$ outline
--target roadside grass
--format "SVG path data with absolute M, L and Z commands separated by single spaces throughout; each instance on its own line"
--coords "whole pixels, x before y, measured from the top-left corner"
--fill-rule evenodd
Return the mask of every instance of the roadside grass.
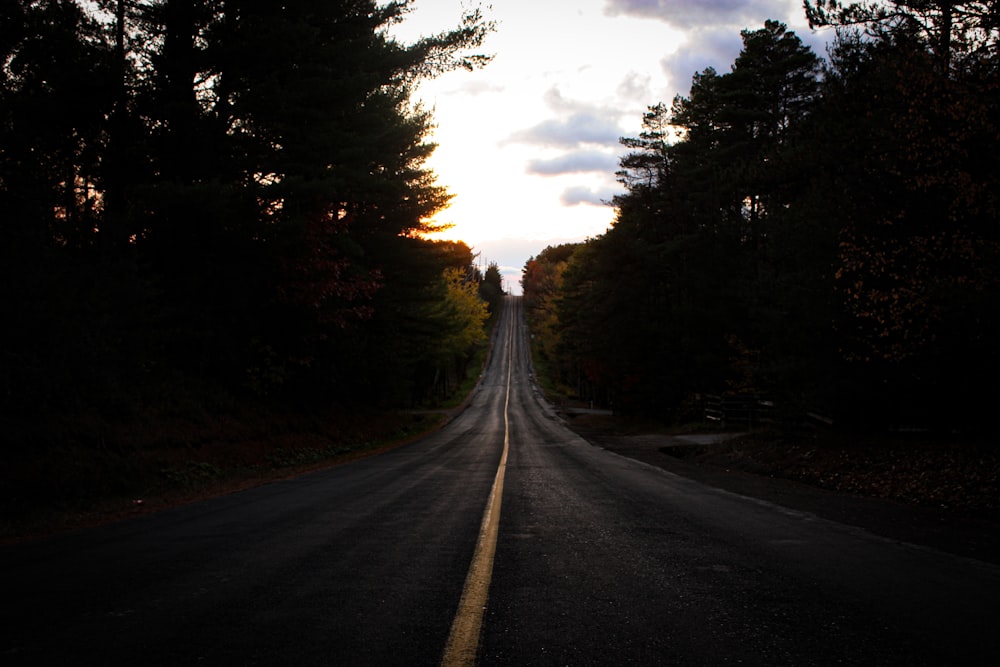
M 0 542 L 9 542 L 118 520 L 247 488 L 360 459 L 406 445 L 440 428 L 473 391 L 491 354 L 493 336 L 486 345 L 479 345 L 468 362 L 466 376 L 449 396 L 431 410 L 402 410 L 333 406 L 314 408 L 239 401 L 221 391 L 202 388 L 194 394 L 187 389 L 166 390 L 156 401 L 119 400 L 120 409 L 110 415 L 92 411 L 8 427 L 6 447 L 0 451 Z M 489 321 L 491 334 L 499 318 Z
M 119 420 L 96 417 L 63 418 L 19 433 L 21 449 L 8 449 L 0 475 L 0 541 L 9 541 L 102 523 L 234 491 L 369 456 L 412 441 L 438 428 L 445 419 L 445 414 L 330 408 L 325 410 L 279 409 L 259 404 L 233 408 L 215 415 L 201 409 L 187 414 L 167 414 L 160 410 Z
M 465 377 L 451 394 L 441 401 L 440 407 L 445 411 L 459 407 L 465 400 L 477 384 L 488 360 L 492 343 L 483 345 L 478 345 L 467 363 L 467 371 Z
M 535 379 L 549 403 L 557 406 L 582 404 L 572 388 L 556 381 L 554 377 L 549 363 L 544 354 L 539 350 L 539 346 L 531 339 L 529 344 Z

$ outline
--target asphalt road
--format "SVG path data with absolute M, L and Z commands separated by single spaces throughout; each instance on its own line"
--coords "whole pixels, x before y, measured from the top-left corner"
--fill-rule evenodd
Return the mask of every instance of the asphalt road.
M 477 654 L 481 665 L 993 665 L 1000 655 L 1000 566 L 876 537 L 860 529 L 711 488 L 592 446 L 565 428 L 532 383 L 520 302 L 509 299 L 490 364 L 467 408 L 444 429 L 418 443 L 366 460 L 125 522 L 29 543 L 0 546 L 0 665 L 438 665 L 442 659 L 507 440 L 508 444 L 495 551 Z

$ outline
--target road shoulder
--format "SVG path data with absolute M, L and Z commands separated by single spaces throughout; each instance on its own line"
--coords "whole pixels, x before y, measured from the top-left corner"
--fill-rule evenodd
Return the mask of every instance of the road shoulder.
M 668 454 L 672 447 L 689 447 L 695 444 L 690 437 L 664 434 L 618 434 L 591 427 L 582 420 L 566 418 L 567 425 L 593 445 L 719 489 L 762 500 L 841 523 L 858 527 L 885 538 L 1000 564 L 1000 523 L 952 509 L 919 506 L 878 498 L 871 498 L 828 490 L 796 481 L 737 469 L 692 462 L 681 457 Z

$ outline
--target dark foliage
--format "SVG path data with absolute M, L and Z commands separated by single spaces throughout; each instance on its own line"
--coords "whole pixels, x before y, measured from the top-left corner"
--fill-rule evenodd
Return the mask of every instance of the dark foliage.
M 409 3 L 368 1 L 215 3 L 202 0 L 148 0 L 143 2 L 43 0 L 4 4 L 0 42 L 0 307 L 5 325 L 0 344 L 0 415 L 6 428 L 66 414 L 127 415 L 226 396 L 300 405 L 360 401 L 382 404 L 429 394 L 436 374 L 455 373 L 468 350 L 441 352 L 442 341 L 461 324 L 452 310 L 429 311 L 426 304 L 446 293 L 446 270 L 472 265 L 472 252 L 461 243 L 436 244 L 417 238 L 450 196 L 424 165 L 435 146 L 428 141 L 430 115 L 409 100 L 414 83 L 447 70 L 480 66 L 490 58 L 472 54 L 493 27 L 475 10 L 458 27 L 407 45 L 393 40 L 386 28 L 404 19 Z
M 988 19 L 996 3 L 905 3 L 892 3 L 892 17 L 868 2 L 848 7 L 829 2 L 807 7 L 815 22 L 841 26 L 826 65 L 779 22 L 743 34 L 744 49 L 725 75 L 710 69 L 694 75 L 690 96 L 650 107 L 641 137 L 626 139 L 619 177 L 629 191 L 617 199 L 618 217 L 610 232 L 581 246 L 548 250 L 525 266 L 524 291 L 541 351 L 563 381 L 585 399 L 598 400 L 628 411 L 684 420 L 700 394 L 764 394 L 775 398 L 780 418 L 800 419 L 810 412 L 832 418 L 837 425 L 866 428 L 917 427 L 976 430 L 987 424 L 989 387 L 998 371 L 995 346 L 1000 310 L 998 175 L 998 33 Z

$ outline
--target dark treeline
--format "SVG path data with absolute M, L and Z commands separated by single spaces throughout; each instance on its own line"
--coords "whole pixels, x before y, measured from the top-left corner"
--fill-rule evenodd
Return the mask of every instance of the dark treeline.
M 992 419 L 1000 332 L 1000 7 L 997 2 L 936 2 L 804 3 L 811 25 L 837 29 L 828 59 L 820 59 L 780 22 L 743 32 L 743 49 L 727 73 L 707 69 L 694 75 L 689 95 L 648 108 L 640 137 L 621 140 L 627 149 L 618 176 L 628 191 L 616 199 L 617 219 L 608 233 L 585 243 L 548 248 L 524 267 L 523 288 L 540 353 L 562 384 L 580 397 L 620 409 L 680 420 L 694 417 L 699 394 L 768 394 L 787 420 L 818 413 L 845 427 L 879 428 L 909 426 L 972 430 Z
M 214 2 L 206 0 L 4 1 L 0 20 L 0 307 L 3 317 L 0 408 L 5 425 L 55 414 L 127 411 L 218 396 L 321 403 L 333 401 L 405 406 L 437 396 L 460 376 L 470 347 L 484 340 L 485 299 L 495 308 L 502 294 L 498 269 L 480 275 L 469 247 L 461 243 L 426 241 L 427 220 L 451 198 L 424 165 L 432 150 L 429 113 L 410 100 L 417 82 L 457 68 L 477 68 L 490 59 L 474 53 L 493 26 L 472 10 L 457 27 L 406 45 L 393 40 L 387 29 L 405 18 L 409 3 L 342 0 L 275 2 Z

